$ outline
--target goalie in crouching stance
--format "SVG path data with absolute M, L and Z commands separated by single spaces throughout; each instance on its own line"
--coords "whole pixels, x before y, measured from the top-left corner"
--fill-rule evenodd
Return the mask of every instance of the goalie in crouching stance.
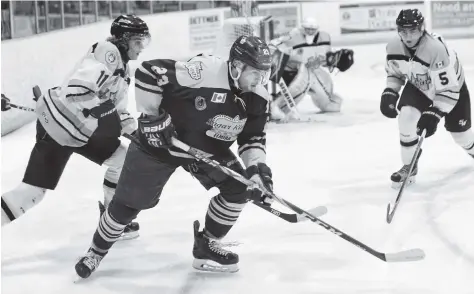
M 268 103 L 270 96 L 264 86 L 270 77 L 271 59 L 268 46 L 258 37 L 242 37 L 237 39 L 232 46 L 228 61 L 213 56 L 199 55 L 186 62 L 164 59 L 145 61 L 136 71 L 136 96 L 137 110 L 142 113 L 137 134 L 139 144 L 132 142 L 129 147 L 115 196 L 104 214 L 94 235 L 92 244 L 85 256 L 80 259 L 75 268 L 78 275 L 86 279 L 97 267 L 128 223 L 142 210 L 152 208 L 158 204 L 162 190 L 173 173 L 180 166 L 190 173 L 207 189 L 217 187 L 221 193 L 211 199 L 205 219 L 205 228 L 199 232 L 199 221 L 194 221 L 193 267 L 200 270 L 234 272 L 238 270 L 238 255 L 223 248 L 218 240 L 224 237 L 236 222 L 247 201 L 251 199 L 261 200 L 262 194 L 259 189 L 250 188 L 231 177 L 172 146 L 172 138 L 176 137 L 231 169 L 272 190 L 272 174 L 266 163 L 265 144 L 266 140 L 265 127 L 268 116 Z M 229 148 L 236 140 L 239 146 L 239 155 L 246 166 L 245 170 Z
M 274 99 L 271 110 L 272 112 L 272 119 L 278 120 L 290 113 L 306 94 L 310 96 L 315 105 L 323 112 L 339 112 L 341 109 L 342 99 L 339 95 L 334 93 L 332 79 L 329 72 L 337 68 L 341 71 L 345 71 L 351 67 L 354 61 L 353 56 L 353 51 L 349 49 L 342 49 L 335 52 L 331 51 L 331 43 L 329 33 L 320 30 L 316 22 L 313 18 L 308 18 L 303 21 L 300 27 L 295 28 L 287 35 L 278 38 L 271 41 L 273 68 L 271 80 L 277 83 L 281 83 L 281 78 L 288 88 L 290 95 L 294 101 L 288 101 L 288 97 L 285 97 L 283 89 Z

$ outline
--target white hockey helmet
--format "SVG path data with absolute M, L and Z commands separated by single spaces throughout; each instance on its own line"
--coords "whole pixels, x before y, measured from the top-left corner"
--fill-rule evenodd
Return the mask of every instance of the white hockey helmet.
M 308 44 L 312 44 L 315 36 L 319 30 L 319 26 L 314 18 L 308 17 L 306 18 L 305 18 L 301 24 L 301 28 L 302 32 L 305 37 L 307 45 Z

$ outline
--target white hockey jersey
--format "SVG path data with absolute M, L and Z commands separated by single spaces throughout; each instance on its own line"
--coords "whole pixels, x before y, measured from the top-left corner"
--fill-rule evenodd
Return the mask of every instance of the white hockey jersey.
M 127 65 L 123 62 L 118 49 L 115 45 L 107 41 L 103 41 L 93 45 L 61 86 L 49 89 L 37 100 L 36 111 L 39 121 L 51 137 L 58 143 L 63 146 L 79 147 L 86 144 L 98 126 L 98 120 L 91 116 L 87 116 L 83 113 L 83 109 L 90 109 L 110 99 L 113 101 L 120 116 L 123 133 L 129 133 L 136 129 L 135 119 L 127 112 L 128 88 L 130 80 Z
M 318 31 L 315 36 L 312 44 L 307 44 L 306 41 L 305 36 L 300 28 L 295 28 L 287 34 L 271 41 L 271 43 L 277 47 L 280 52 L 291 55 L 286 65 L 285 70 L 290 71 L 297 71 L 301 64 L 304 64 L 318 60 L 323 64 L 325 64 L 326 56 L 326 52 L 331 51 L 331 42 L 329 34 L 323 31 Z
M 433 106 L 448 114 L 455 106 L 459 98 L 460 89 L 464 82 L 464 75 L 462 67 L 455 51 L 447 47 L 442 37 L 432 34 L 425 33 L 422 37 L 413 56 L 402 42 L 398 36 L 389 42 L 386 48 L 387 56 L 386 61 L 387 83 L 387 87 L 391 88 L 398 92 L 406 81 L 410 82 L 426 95 L 429 99 L 433 100 Z

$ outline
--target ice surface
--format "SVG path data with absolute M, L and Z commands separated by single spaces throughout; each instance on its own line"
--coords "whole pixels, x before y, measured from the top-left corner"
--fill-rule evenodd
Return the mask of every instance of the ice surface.
M 336 294 L 461 294 L 474 293 L 474 160 L 458 147 L 440 124 L 437 134 L 425 141 L 423 155 L 420 161 L 417 183 L 406 190 L 392 223 L 388 225 L 385 220 L 387 202 L 395 199 L 397 191 L 390 188 L 389 175 L 401 167 L 397 121 L 384 118 L 379 111 L 379 98 L 384 86 L 384 44 L 375 45 L 355 46 L 355 64 L 351 70 L 337 75 L 335 89 L 345 98 L 343 113 L 336 115 L 322 115 L 313 124 L 271 125 L 268 132 L 268 161 L 273 171 L 276 192 L 304 209 L 324 204 L 330 210 L 322 219 L 379 251 L 396 252 L 420 247 L 426 252 L 424 261 L 401 263 L 384 263 L 311 222 L 296 224 L 287 223 L 252 205 L 247 206 L 226 241 L 237 240 L 244 243 L 235 249 L 241 256 L 240 271 L 235 274 L 200 273 L 192 269 L 192 222 L 196 219 L 203 220 L 209 200 L 216 191 L 207 192 L 189 175 L 180 170 L 170 179 L 157 208 L 140 213 L 141 235 L 139 239 L 116 244 L 91 278 L 75 284 L 74 263 L 87 250 L 98 221 L 97 201 L 102 199 L 103 169 L 74 154 L 57 189 L 49 193 L 43 202 L 14 223 L 2 228 L 2 294 L 35 293 L 62 294 L 88 293 L 193 294 L 253 293 Z M 2 139 L 2 192 L 8 191 L 21 181 L 34 141 L 35 127 L 31 124 Z M 474 40 L 449 40 L 448 44 L 459 52 L 472 93 L 474 88 Z M 317 111 L 308 98 L 300 107 L 300 111 Z

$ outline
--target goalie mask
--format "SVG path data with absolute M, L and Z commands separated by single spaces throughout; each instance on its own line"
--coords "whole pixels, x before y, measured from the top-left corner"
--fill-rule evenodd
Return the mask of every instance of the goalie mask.
M 259 38 L 255 36 L 241 36 L 235 41 L 230 50 L 229 61 L 229 72 L 236 88 L 247 91 L 259 85 L 266 85 L 270 79 L 271 65 L 272 65 L 270 51 L 268 45 Z
M 316 35 L 319 29 L 319 27 L 315 19 L 308 17 L 302 22 L 301 27 L 302 33 L 305 37 L 306 42 L 308 45 L 313 43 Z

